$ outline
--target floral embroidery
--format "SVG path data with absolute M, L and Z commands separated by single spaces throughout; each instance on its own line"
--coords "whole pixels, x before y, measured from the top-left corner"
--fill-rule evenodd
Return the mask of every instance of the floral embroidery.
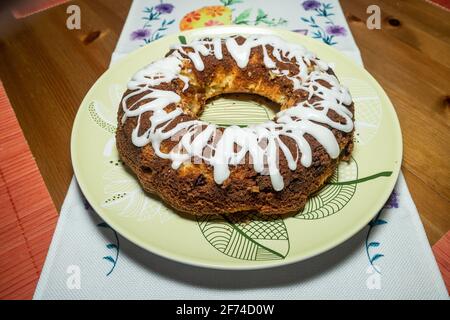
M 165 3 L 161 3 L 155 7 L 155 10 L 161 14 L 169 14 L 173 11 L 174 7 L 172 4 Z
M 316 39 L 321 39 L 325 43 L 329 45 L 337 45 L 336 37 L 346 36 L 348 33 L 345 27 L 335 24 L 331 18 L 331 17 L 335 15 L 332 11 L 334 8 L 331 3 L 323 3 L 319 1 L 315 0 L 309 0 L 301 2 L 305 11 L 314 11 L 316 14 L 308 17 L 301 17 L 301 20 L 307 23 L 309 27 L 313 29 L 312 37 Z M 319 24 L 319 20 L 327 26 L 324 28 Z
M 383 210 L 381 210 L 377 215 L 369 224 L 369 230 L 366 237 L 365 244 L 366 254 L 370 264 L 375 271 L 380 274 L 381 273 L 379 269 L 374 263 L 377 260 L 383 257 L 384 257 L 384 255 L 380 253 L 372 254 L 371 249 L 374 249 L 379 247 L 380 246 L 380 242 L 374 241 L 369 241 L 370 239 L 371 231 L 374 229 L 372 228 L 386 224 L 387 224 L 387 221 L 380 218 L 381 213 L 382 214 Z
M 388 209 L 399 208 L 399 206 L 398 193 L 394 190 L 388 200 L 384 206 L 384 209 Z
M 225 10 L 225 8 L 221 6 L 213 6 L 209 7 L 206 7 L 205 10 L 207 14 L 213 17 L 220 16 L 222 16 Z
M 225 6 L 206 6 L 193 11 L 188 13 L 181 19 L 180 24 L 180 31 L 204 27 L 219 25 L 228 25 L 232 23 L 232 10 Z
M 307 11 L 318 9 L 321 5 L 322 4 L 318 1 L 314 0 L 307 0 L 309 1 L 304 1 L 302 4 L 303 8 Z
M 114 251 L 114 255 L 111 255 L 103 256 L 103 259 L 111 263 L 111 266 L 109 270 L 106 274 L 106 276 L 109 276 L 114 270 L 116 266 L 119 259 L 120 249 L 120 243 L 118 235 L 116 231 L 112 228 L 105 222 L 101 222 L 97 224 L 97 227 L 109 230 L 113 232 L 114 237 L 114 241 L 115 243 L 110 242 L 105 245 L 107 249 Z M 83 194 L 82 193 L 83 203 L 84 207 L 86 211 L 90 213 L 94 211 L 92 207 Z
M 143 11 L 145 15 L 142 19 L 145 21 L 142 28 L 133 31 L 130 35 L 130 40 L 137 40 L 144 41 L 145 45 L 160 38 L 164 36 L 164 32 L 175 22 L 175 19 L 170 19 L 162 18 L 161 16 L 169 14 L 174 10 L 174 5 L 167 3 L 161 3 L 153 7 L 145 7 Z M 153 25 L 155 21 L 161 21 L 160 26 L 153 29 Z
M 220 1 L 225 7 L 236 4 L 244 2 L 241 0 L 220 0 Z
M 247 9 L 242 12 L 233 20 L 234 24 L 255 25 L 260 25 L 262 24 L 271 27 L 282 26 L 287 24 L 287 20 L 280 18 L 277 19 L 273 18 L 269 18 L 268 14 L 261 9 L 257 9 L 257 15 L 253 21 L 251 18 L 252 9 Z
M 143 40 L 150 36 L 152 30 L 143 28 L 144 29 L 138 29 L 132 32 L 130 36 L 130 39 L 133 40 Z
M 206 22 L 205 21 L 205 26 L 214 26 L 223 25 L 225 24 L 221 22 L 216 20 L 210 20 Z
M 331 25 L 327 27 L 326 30 L 328 34 L 338 36 L 346 36 L 347 32 L 347 31 L 344 27 L 336 25 Z
M 193 27 L 190 23 L 186 21 L 182 21 L 180 24 L 180 30 L 189 30 L 193 29 Z
M 120 249 L 120 245 L 119 238 L 117 232 L 113 229 L 105 222 L 102 222 L 98 224 L 97 223 L 97 227 L 102 228 L 104 228 L 112 231 L 114 235 L 115 239 L 115 243 L 108 243 L 106 244 L 106 248 L 113 251 L 115 253 L 114 256 L 110 255 L 104 256 L 103 259 L 111 263 L 111 267 L 106 275 L 107 276 L 109 276 L 114 270 L 117 264 L 119 257 Z
M 365 242 L 366 252 L 367 257 L 371 266 L 377 273 L 381 274 L 380 269 L 373 263 L 377 260 L 385 256 L 378 251 L 377 253 L 373 254 L 373 250 L 380 247 L 380 241 L 370 241 L 370 237 L 372 229 L 376 227 L 384 225 L 388 223 L 386 219 L 381 219 L 380 217 L 382 213 L 383 213 L 385 209 L 391 209 L 399 207 L 398 194 L 394 189 L 391 195 L 381 211 L 377 215 L 369 224 L 369 230 L 367 234 Z
M 308 34 L 308 30 L 306 29 L 293 29 L 295 30 L 290 30 L 292 31 L 303 35 L 307 35 Z
M 195 20 L 200 20 L 201 15 L 198 11 L 194 11 L 189 13 L 185 16 L 185 20 L 190 23 L 191 22 L 193 22 Z
M 271 27 L 282 26 L 287 25 L 287 20 L 283 18 L 270 18 L 268 14 L 262 9 L 256 9 L 254 10 L 250 8 L 246 9 L 235 15 L 236 9 L 231 7 L 239 3 L 244 3 L 240 0 L 219 0 L 224 5 L 220 6 L 207 6 L 188 13 L 183 17 L 180 23 L 180 31 L 217 25 L 241 24 L 242 25 L 263 25 Z

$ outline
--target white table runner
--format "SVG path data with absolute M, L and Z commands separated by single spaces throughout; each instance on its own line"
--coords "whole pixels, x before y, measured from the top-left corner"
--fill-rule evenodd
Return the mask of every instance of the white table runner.
M 34 298 L 39 299 L 339 299 L 448 299 L 448 295 L 417 212 L 402 175 L 400 175 L 394 192 L 382 212 L 375 221 L 339 247 L 309 260 L 287 266 L 257 271 L 222 271 L 193 267 L 167 260 L 137 247 L 109 228 L 91 208 L 83 196 L 74 178 L 66 196 L 56 230 Z M 306 34 L 335 47 L 362 64 L 359 51 L 354 41 L 337 0 L 318 1 L 314 0 L 301 1 L 211 0 L 176 1 L 134 0 L 113 57 L 112 62 L 137 48 L 169 33 L 200 26 L 235 23 L 283 28 Z

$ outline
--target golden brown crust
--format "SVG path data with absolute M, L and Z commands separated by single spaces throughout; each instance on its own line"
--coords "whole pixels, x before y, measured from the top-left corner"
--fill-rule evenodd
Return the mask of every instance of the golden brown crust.
M 273 189 L 269 176 L 256 173 L 249 161 L 237 166 L 230 166 L 231 175 L 222 185 L 214 183 L 212 167 L 205 163 L 196 164 L 192 162 L 188 164 L 184 164 L 177 170 L 172 169 L 170 160 L 158 158 L 150 144 L 140 148 L 134 146 L 131 140 L 131 133 L 136 124 L 137 118 L 130 118 L 122 125 L 123 110 L 119 108 L 118 119 L 120 124 L 116 133 L 117 146 L 121 159 L 136 175 L 145 191 L 159 196 L 167 203 L 179 211 L 195 215 L 235 213 L 246 211 L 256 211 L 262 214 L 286 214 L 302 210 L 307 200 L 308 196 L 319 190 L 332 175 L 340 161 L 348 159 L 353 147 L 353 132 L 347 133 L 332 129 L 341 149 L 341 156 L 337 159 L 332 159 L 320 144 L 311 136 L 305 135 L 306 140 L 310 143 L 313 153 L 313 162 L 310 167 L 298 166 L 295 171 L 290 170 L 282 152 L 280 152 L 279 168 L 284 180 L 284 189 L 278 192 Z M 306 93 L 300 90 L 293 91 L 291 82 L 285 77 L 278 77 L 271 74 L 264 65 L 261 47 L 252 49 L 250 62 L 246 68 L 239 68 L 234 60 L 223 45 L 223 60 L 219 61 L 212 56 L 204 57 L 205 70 L 199 73 L 187 59 L 182 72 L 189 77 L 189 87 L 184 93 L 182 90 L 184 83 L 178 79 L 160 85 L 155 88 L 174 91 L 182 97 L 181 107 L 188 115 L 180 116 L 176 122 L 194 119 L 200 112 L 207 99 L 223 93 L 254 93 L 275 101 L 284 109 L 306 99 Z M 292 150 L 297 152 L 298 148 L 290 138 L 282 137 L 283 142 Z M 160 148 L 167 152 L 178 143 L 166 140 Z M 148 116 L 142 116 L 141 133 L 149 127 Z M 278 65 L 289 70 L 294 74 L 298 72 L 293 64 Z M 339 121 L 338 114 L 328 114 L 331 119 Z M 353 104 L 350 108 L 353 114 Z

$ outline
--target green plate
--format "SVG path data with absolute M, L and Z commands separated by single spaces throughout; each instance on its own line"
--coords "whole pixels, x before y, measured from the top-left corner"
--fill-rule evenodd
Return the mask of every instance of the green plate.
M 76 177 L 85 196 L 97 213 L 113 228 L 134 243 L 152 252 L 170 259 L 193 265 L 223 269 L 253 269 L 271 267 L 299 261 L 314 256 L 338 245 L 365 227 L 382 207 L 392 191 L 400 169 L 402 154 L 402 138 L 398 120 L 392 104 L 379 84 L 362 68 L 334 49 L 310 38 L 286 31 L 253 27 L 228 26 L 194 30 L 165 37 L 146 46 L 128 55 L 105 72 L 86 95 L 79 109 L 73 128 L 71 145 L 72 161 Z M 135 72 L 152 61 L 164 56 L 171 44 L 179 42 L 179 36 L 183 35 L 188 42 L 195 37 L 208 36 L 225 36 L 232 34 L 275 34 L 287 41 L 304 45 L 325 61 L 334 63 L 334 69 L 341 82 L 349 88 L 356 104 L 356 143 L 352 160 L 347 164 L 341 164 L 334 176 L 332 182 L 311 198 L 303 211 L 293 217 L 282 220 L 276 217 L 256 217 L 252 222 L 240 223 L 221 216 L 197 219 L 179 215 L 157 198 L 144 193 L 133 176 L 119 160 L 114 138 L 117 108 L 128 81 Z M 247 124 L 264 121 L 272 116 L 274 111 L 258 102 L 232 96 L 214 101 L 202 115 L 204 120 L 222 124 Z

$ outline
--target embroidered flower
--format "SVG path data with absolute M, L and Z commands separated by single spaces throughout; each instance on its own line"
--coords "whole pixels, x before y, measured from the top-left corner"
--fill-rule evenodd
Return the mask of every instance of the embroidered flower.
M 173 11 L 174 7 L 172 4 L 166 3 L 162 3 L 156 6 L 155 5 L 155 9 L 158 13 L 163 14 L 169 14 Z
M 326 32 L 331 35 L 338 36 L 345 36 L 347 35 L 347 31 L 344 27 L 337 25 L 331 25 L 326 28 Z
M 318 1 L 314 0 L 307 0 L 302 3 L 303 8 L 307 11 L 318 9 L 321 5 L 322 4 Z
M 180 26 L 180 30 L 182 31 L 186 30 L 190 30 L 194 28 L 193 27 L 192 24 L 187 22 L 188 21 L 183 20 L 182 22 L 181 20 Z
M 183 32 L 183 30 L 189 30 L 193 28 L 191 23 L 190 23 L 185 20 L 184 20 L 183 21 L 182 20 L 180 24 L 180 28 Z
M 394 190 L 390 196 L 388 200 L 384 206 L 385 209 L 399 208 L 398 193 Z
M 223 25 L 225 24 L 221 22 L 216 20 L 210 20 L 206 22 L 205 21 L 205 26 L 216 26 Z
M 151 33 L 151 30 L 149 29 L 144 28 L 142 29 L 138 29 L 132 32 L 130 36 L 131 40 L 141 40 L 145 39 L 149 37 Z
M 226 9 L 222 6 L 209 6 L 211 7 L 206 7 L 205 10 L 206 14 L 213 17 L 220 16 L 222 16 L 225 10 Z
M 196 11 L 191 11 L 193 12 L 189 12 L 184 18 L 185 18 L 187 22 L 191 22 L 195 20 L 200 20 L 201 15 L 200 12 Z

